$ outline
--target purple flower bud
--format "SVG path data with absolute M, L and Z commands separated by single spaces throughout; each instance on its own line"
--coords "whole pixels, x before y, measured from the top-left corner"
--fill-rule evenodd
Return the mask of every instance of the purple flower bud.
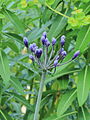
M 54 46 L 56 42 L 56 39 L 54 38 L 52 38 L 52 46 Z
M 45 45 L 46 39 L 43 35 L 41 38 L 41 40 L 43 45 Z
M 45 44 L 47 47 L 50 45 L 50 42 L 47 40 Z
M 35 54 L 37 58 L 40 58 L 42 54 L 42 49 L 40 48 L 38 49 L 36 49 Z
M 56 67 L 58 63 L 58 60 L 55 60 L 54 63 L 55 68 Z
M 60 58 L 60 56 L 58 56 L 57 55 L 56 60 L 59 60 Z
M 64 46 L 65 40 L 65 36 L 63 36 L 65 35 L 61 36 L 61 41 L 60 41 L 62 48 Z
M 27 37 L 25 37 L 23 38 L 24 44 L 28 49 L 28 41 Z
M 67 55 L 66 51 L 63 51 L 61 54 L 61 55 L 63 58 Z
M 77 58 L 80 53 L 80 50 L 79 50 L 75 52 L 73 58 L 72 56 L 72 60 L 76 58 L 76 56 Z
M 35 43 L 31 44 L 30 44 L 29 48 L 31 51 L 32 52 L 36 52 L 34 51 L 38 48 Z
M 64 48 L 61 48 L 59 52 L 59 55 L 61 55 L 61 54 L 64 50 Z
M 45 32 L 43 32 L 43 36 L 46 38 L 47 37 L 47 33 Z
M 65 39 L 66 38 L 64 34 L 63 36 L 62 34 L 61 39 Z
M 33 47 L 36 47 L 36 43 L 33 43 Z
M 35 56 L 31 55 L 28 57 L 33 61 L 34 61 L 34 57 Z

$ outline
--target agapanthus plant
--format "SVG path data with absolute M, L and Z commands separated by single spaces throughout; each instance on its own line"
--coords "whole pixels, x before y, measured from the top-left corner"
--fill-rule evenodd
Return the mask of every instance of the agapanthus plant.
M 71 59 L 68 61 L 64 63 L 62 63 L 64 58 L 66 57 L 67 53 L 64 49 L 65 39 L 65 35 L 62 35 L 60 39 L 60 48 L 56 53 L 55 51 L 55 47 L 57 40 L 54 38 L 52 38 L 52 42 L 51 44 L 47 37 L 47 33 L 45 31 L 42 35 L 41 40 L 42 44 L 42 48 L 40 48 L 35 44 L 37 43 L 33 43 L 29 45 L 28 44 L 28 40 L 25 36 L 24 39 L 24 43 L 25 45 L 28 49 L 29 50 L 31 51 L 31 55 L 30 53 L 29 57 L 32 61 L 33 62 L 37 64 L 42 72 L 42 75 L 40 83 L 40 87 L 39 89 L 37 101 L 35 110 L 34 119 L 34 120 L 38 120 L 39 118 L 40 103 L 41 103 L 42 94 L 44 83 L 46 76 L 46 74 L 51 73 L 55 73 L 57 67 L 60 66 L 64 65 L 70 62 L 76 58 L 80 53 L 80 51 L 79 50 L 75 52 Z M 54 68 L 54 72 L 53 70 Z

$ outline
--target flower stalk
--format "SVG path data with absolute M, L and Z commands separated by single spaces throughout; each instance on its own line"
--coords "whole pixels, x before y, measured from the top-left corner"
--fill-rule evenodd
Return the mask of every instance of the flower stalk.
M 59 66 L 61 66 L 67 64 L 72 61 L 76 58 L 77 58 L 80 53 L 80 51 L 79 50 L 75 52 L 73 56 L 69 59 L 71 60 L 65 61 L 67 62 L 62 63 L 64 58 L 66 57 L 67 53 L 64 48 L 65 40 L 65 36 L 63 35 L 61 36 L 60 41 L 60 47 L 58 51 L 56 53 L 55 50 L 55 45 L 57 41 L 55 38 L 52 38 L 52 45 L 50 42 L 47 37 L 47 33 L 45 31 L 42 35 L 41 39 L 42 45 L 42 47 L 40 48 L 35 44 L 37 43 L 33 43 L 29 45 L 31 46 L 28 45 L 28 40 L 25 36 L 24 39 L 24 45 L 25 45 L 27 49 L 31 51 L 31 55 L 29 55 L 29 57 L 32 61 L 34 63 L 37 65 L 38 65 L 38 70 L 39 68 L 42 75 L 40 83 L 40 86 L 37 99 L 35 111 L 34 118 L 34 120 L 39 120 L 40 102 L 41 103 L 42 96 L 44 84 L 45 78 L 47 73 L 48 74 L 53 74 L 52 71 L 54 68 L 54 73 L 56 72 L 56 68 Z M 51 53 L 49 56 L 50 51 L 51 49 Z M 50 46 L 52 47 L 50 50 Z
M 36 105 L 34 117 L 34 120 L 39 120 L 39 114 L 40 106 L 42 95 L 44 84 L 46 73 L 46 71 L 43 71 L 42 74 L 42 78 L 41 78 L 39 91 L 37 100 Z

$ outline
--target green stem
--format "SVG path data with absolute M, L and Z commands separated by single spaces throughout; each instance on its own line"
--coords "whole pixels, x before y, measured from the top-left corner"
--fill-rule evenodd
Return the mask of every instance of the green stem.
M 42 79 L 41 79 L 39 91 L 36 105 L 34 117 L 34 120 L 38 120 L 39 118 L 39 114 L 40 106 L 42 95 L 44 84 L 46 73 L 46 71 L 42 72 Z
M 55 120 L 59 120 L 61 118 L 74 114 L 79 113 L 77 111 L 73 111 L 75 112 L 68 113 L 61 116 L 55 119 Z
M 69 16 L 65 16 L 67 15 L 60 13 L 62 12 L 57 11 L 52 8 L 46 3 L 46 6 L 54 12 L 64 17 L 69 18 Z
M 83 107 L 81 107 L 83 115 L 84 120 L 86 120 L 86 118 Z
M 6 120 L 7 120 L 7 119 L 3 112 L 0 110 L 0 112 L 4 118 Z

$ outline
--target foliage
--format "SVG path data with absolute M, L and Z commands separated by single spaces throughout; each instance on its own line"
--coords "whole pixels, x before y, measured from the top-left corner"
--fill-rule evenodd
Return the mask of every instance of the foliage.
M 90 16 L 90 0 L 12 0 L 0 0 L 0 120 L 33 120 L 37 96 L 38 94 L 40 79 L 40 71 L 38 70 L 38 66 L 34 67 L 32 61 L 28 58 L 29 54 L 23 42 L 23 37 L 27 36 L 29 43 L 35 42 L 39 46 L 41 45 L 40 38 L 43 32 L 47 30 L 49 40 L 51 41 L 52 37 L 55 37 L 57 40 L 55 51 L 57 51 L 59 47 L 60 43 L 60 36 L 65 35 L 66 37 L 65 50 L 68 51 L 68 55 L 66 57 L 63 62 L 67 61 L 72 57 L 74 52 L 79 49 L 80 51 L 80 56 L 74 61 L 63 66 L 59 66 L 54 74 L 48 74 L 46 78 L 43 93 L 42 99 L 40 107 L 40 120 L 90 120 L 90 80 L 89 82 L 90 74 Z

